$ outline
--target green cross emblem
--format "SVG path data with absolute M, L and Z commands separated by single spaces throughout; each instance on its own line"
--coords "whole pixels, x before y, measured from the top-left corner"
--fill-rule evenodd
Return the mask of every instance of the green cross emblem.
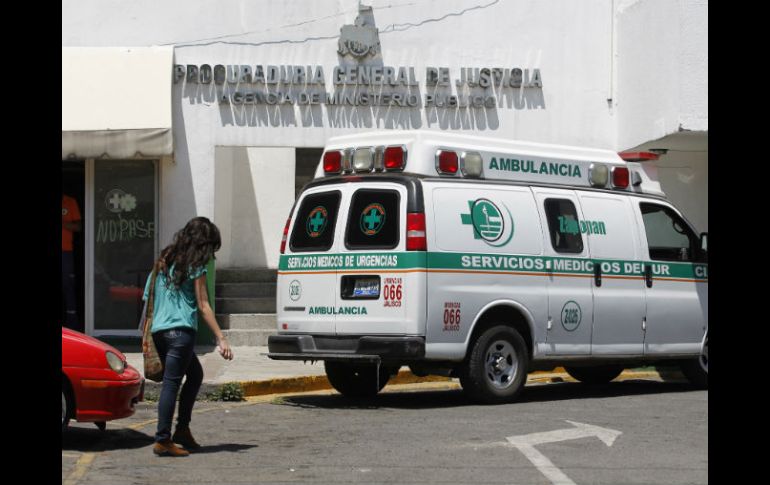
M 471 225 L 473 228 L 474 239 L 482 239 L 488 244 L 495 247 L 499 247 L 508 243 L 513 235 L 513 221 L 508 211 L 511 227 L 511 232 L 508 238 L 503 242 L 497 243 L 503 236 L 506 230 L 505 219 L 501 210 L 489 199 L 468 200 L 469 213 L 465 214 L 460 213 L 462 225 Z
M 306 227 L 307 232 L 310 237 L 319 237 L 323 232 L 326 226 L 328 220 L 327 217 L 327 210 L 322 206 L 318 206 L 311 211 L 308 217 Z
M 384 225 L 385 219 L 385 208 L 380 204 L 374 203 L 367 206 L 362 212 L 360 222 L 361 229 L 363 233 L 370 236 L 378 233 Z

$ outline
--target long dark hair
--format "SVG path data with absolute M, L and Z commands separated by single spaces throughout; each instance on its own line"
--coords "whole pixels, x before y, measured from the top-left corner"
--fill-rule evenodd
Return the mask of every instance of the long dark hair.
M 175 266 L 172 280 L 174 287 L 178 289 L 188 278 L 189 271 L 205 265 L 221 247 L 221 237 L 218 229 L 207 217 L 196 217 L 191 220 L 180 230 L 174 236 L 173 242 L 161 251 L 159 260 L 160 266 L 160 271 L 168 276 L 169 267 Z

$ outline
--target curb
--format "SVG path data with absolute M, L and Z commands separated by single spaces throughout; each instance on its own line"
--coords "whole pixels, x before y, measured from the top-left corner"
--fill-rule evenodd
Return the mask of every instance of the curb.
M 243 390 L 244 397 L 253 397 L 276 394 L 299 393 L 334 389 L 325 375 L 314 375 L 283 378 L 279 378 L 257 381 L 243 381 L 237 382 Z M 576 382 L 561 366 L 549 371 L 536 371 L 528 374 L 527 383 L 543 383 Z M 388 381 L 388 385 L 414 384 L 436 382 L 451 382 L 453 378 L 440 376 L 429 376 L 421 377 L 414 375 L 410 370 L 402 370 Z M 680 373 L 672 372 L 663 372 L 631 369 L 623 371 L 619 378 L 626 379 L 658 379 L 666 381 L 684 378 Z M 204 400 L 207 395 L 216 391 L 224 384 L 203 383 L 198 394 L 198 400 Z M 154 397 L 160 394 L 161 383 L 146 381 L 145 394 Z

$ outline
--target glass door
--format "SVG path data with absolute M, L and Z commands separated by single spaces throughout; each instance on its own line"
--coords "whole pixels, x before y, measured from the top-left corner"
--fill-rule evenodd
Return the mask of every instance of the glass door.
M 157 162 L 153 160 L 91 160 L 89 171 L 91 182 L 90 212 L 92 224 L 87 232 L 89 243 L 91 296 L 89 307 L 89 327 L 94 335 L 139 336 L 138 326 L 143 306 L 142 297 L 145 281 L 152 268 L 156 253 L 157 187 Z

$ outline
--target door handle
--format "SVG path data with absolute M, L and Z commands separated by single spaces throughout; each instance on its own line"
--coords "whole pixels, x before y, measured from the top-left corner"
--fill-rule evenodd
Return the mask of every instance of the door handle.
M 651 288 L 653 286 L 653 282 L 652 269 L 651 265 L 646 265 L 644 275 L 647 288 Z
M 597 262 L 598 263 L 594 263 L 594 274 L 595 286 L 600 287 L 602 282 L 601 279 L 601 264 Z

